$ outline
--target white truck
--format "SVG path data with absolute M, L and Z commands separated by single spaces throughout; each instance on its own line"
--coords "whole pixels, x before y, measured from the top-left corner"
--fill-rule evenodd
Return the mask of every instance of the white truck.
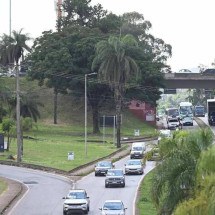
M 215 125 L 215 99 L 208 99 L 207 102 L 207 113 L 208 121 L 209 125 Z
M 134 142 L 133 141 L 131 150 L 130 155 L 130 159 L 136 158 L 140 159 L 138 158 L 142 158 L 144 157 L 144 153 L 146 149 L 146 145 L 145 142 Z

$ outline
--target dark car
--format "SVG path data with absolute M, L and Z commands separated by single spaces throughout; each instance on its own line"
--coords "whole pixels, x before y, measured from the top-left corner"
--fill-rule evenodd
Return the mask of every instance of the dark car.
M 209 125 L 215 125 L 215 112 L 211 112 L 210 114 L 209 112 L 209 119 L 208 117 Z
M 125 187 L 125 180 L 124 173 L 122 169 L 111 169 L 107 171 L 105 182 L 105 187 L 108 188 L 106 187 L 116 186 Z
M 112 169 L 114 168 L 114 164 L 110 161 L 99 161 L 95 166 L 95 176 L 102 175 L 106 175 L 106 172 L 107 174 L 108 169 Z

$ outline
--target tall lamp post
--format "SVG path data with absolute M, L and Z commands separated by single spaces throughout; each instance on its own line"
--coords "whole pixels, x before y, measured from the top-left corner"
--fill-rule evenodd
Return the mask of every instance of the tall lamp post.
M 11 37 L 11 0 L 9 2 L 9 34 Z
M 87 76 L 98 74 L 94 72 L 94 73 L 85 74 L 85 157 L 87 157 Z

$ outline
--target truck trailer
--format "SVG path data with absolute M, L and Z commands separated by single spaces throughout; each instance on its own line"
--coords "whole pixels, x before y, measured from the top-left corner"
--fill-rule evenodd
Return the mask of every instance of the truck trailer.
M 208 121 L 209 125 L 215 125 L 215 99 L 208 99 L 207 102 L 207 113 Z

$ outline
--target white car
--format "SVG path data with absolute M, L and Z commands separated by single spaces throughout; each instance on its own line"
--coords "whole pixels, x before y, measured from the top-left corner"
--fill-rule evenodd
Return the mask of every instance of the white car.
M 144 170 L 144 167 L 142 161 L 137 159 L 130 159 L 132 160 L 128 160 L 125 164 L 125 174 L 143 174 L 144 172 L 143 168 Z
M 159 144 L 162 138 L 171 138 L 172 137 L 171 130 L 167 129 L 163 129 L 159 131 L 161 132 L 160 133 L 158 139 L 158 144 Z
M 86 191 L 83 189 L 73 189 L 75 190 L 70 190 L 66 197 L 63 197 L 65 200 L 63 204 L 63 215 L 68 215 L 74 213 L 80 213 L 88 214 L 90 206 L 90 201 L 88 196 L 87 195 Z
M 180 123 L 178 119 L 176 118 L 169 118 L 167 122 L 167 128 L 169 129 L 173 129 L 174 130 L 180 127 Z
M 123 202 L 120 200 L 106 200 L 103 206 L 101 206 L 103 207 L 98 209 L 101 210 L 101 215 L 123 215 L 127 214 L 125 212 L 127 208 L 125 208 Z

